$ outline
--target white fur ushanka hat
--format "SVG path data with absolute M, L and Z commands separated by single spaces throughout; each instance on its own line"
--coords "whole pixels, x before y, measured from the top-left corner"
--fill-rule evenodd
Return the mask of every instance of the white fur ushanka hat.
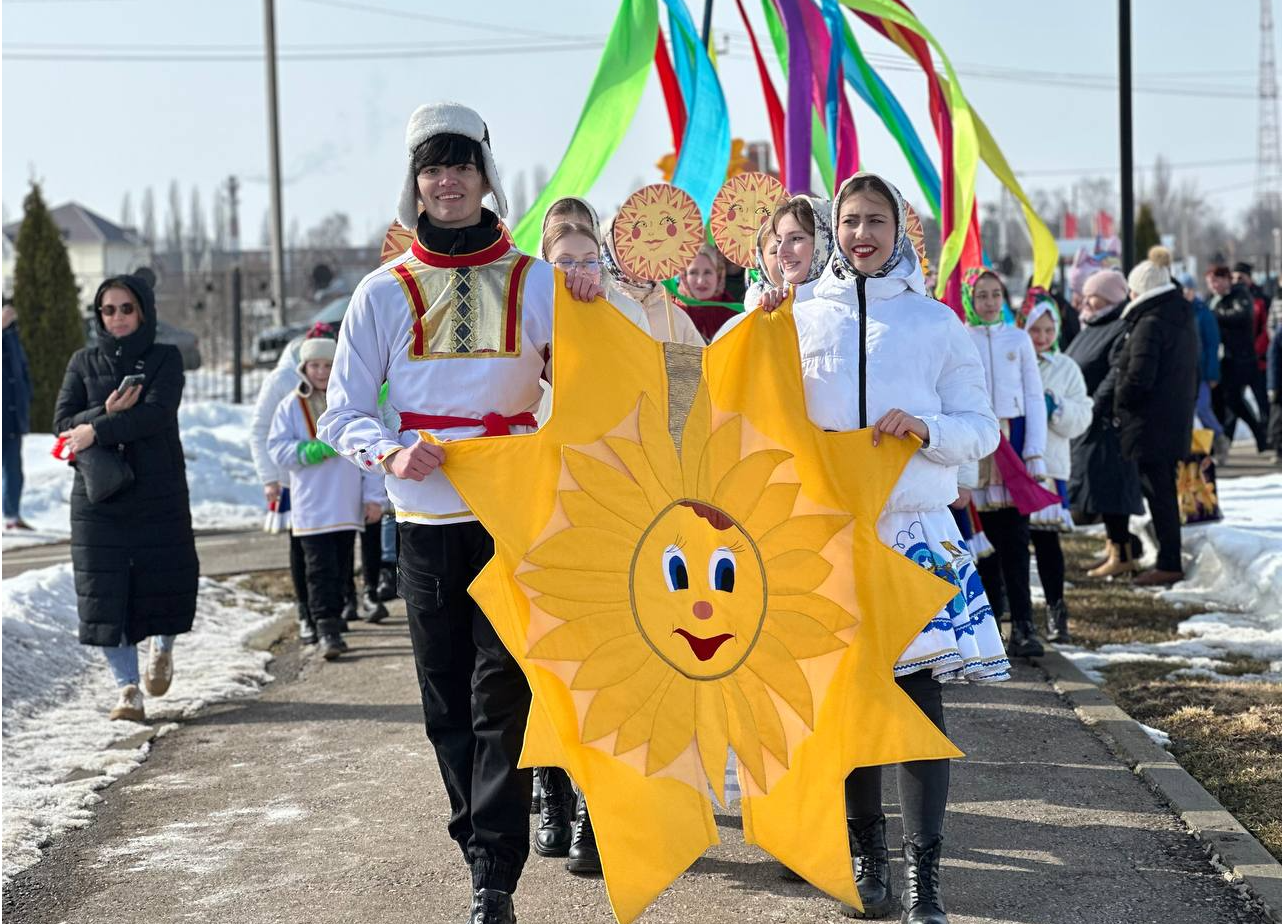
M 482 150 L 484 174 L 496 204 L 496 215 L 502 219 L 507 215 L 507 200 L 501 186 L 490 144 L 489 132 L 485 123 L 477 112 L 461 104 L 449 102 L 420 105 L 411 116 L 406 129 L 406 142 L 408 154 L 407 173 L 398 206 L 397 217 L 400 224 L 408 230 L 415 231 L 419 213 L 419 200 L 417 180 L 413 165 L 414 151 L 427 139 L 440 134 L 458 134 L 478 142 Z

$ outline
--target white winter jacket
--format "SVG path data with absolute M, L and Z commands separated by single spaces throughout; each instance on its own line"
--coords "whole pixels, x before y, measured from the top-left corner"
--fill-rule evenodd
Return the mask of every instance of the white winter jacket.
M 958 498 L 958 467 L 992 453 L 999 441 L 999 428 L 986 394 L 984 370 L 964 326 L 949 308 L 927 296 L 919 261 L 908 247 L 887 276 L 861 279 L 839 278 L 831 265 L 814 284 L 799 288 L 793 310 L 799 341 L 808 414 L 816 425 L 831 430 L 852 430 L 860 427 L 860 309 L 858 287 L 863 287 L 866 312 L 866 425 L 870 425 L 896 407 L 920 419 L 928 426 L 929 440 L 911 459 L 890 496 L 886 511 L 941 510 Z
M 1045 353 L 1039 357 L 1039 369 L 1044 391 L 1052 400 L 1052 409 L 1047 418 L 1048 431 L 1045 452 L 1045 462 L 1049 477 L 1064 481 L 1069 480 L 1071 472 L 1070 441 L 1084 432 L 1092 421 L 1093 401 L 1087 394 L 1083 375 L 1078 364 L 1063 353 Z
M 298 371 L 299 359 L 299 350 L 303 337 L 290 340 L 283 350 L 276 367 L 263 380 L 257 398 L 251 425 L 251 455 L 260 482 L 265 486 L 274 482 L 285 484 L 289 481 L 288 473 L 282 470 L 274 460 L 268 450 L 269 432 L 274 415 L 285 397 L 294 391 L 304 380 Z

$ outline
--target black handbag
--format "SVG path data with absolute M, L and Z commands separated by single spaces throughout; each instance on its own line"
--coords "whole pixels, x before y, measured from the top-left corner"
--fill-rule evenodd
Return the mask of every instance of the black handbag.
M 75 454 L 74 465 L 83 478 L 90 503 L 101 503 L 129 488 L 134 482 L 134 473 L 118 447 L 107 448 L 95 444 Z

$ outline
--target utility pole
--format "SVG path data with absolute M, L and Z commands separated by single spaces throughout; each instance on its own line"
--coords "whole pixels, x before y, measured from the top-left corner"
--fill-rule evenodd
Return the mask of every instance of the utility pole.
M 278 100 L 274 0 L 264 0 L 265 46 L 269 151 L 269 170 L 271 289 L 278 324 L 284 326 L 286 322 L 283 233 L 282 222 L 282 202 L 278 129 Z
M 701 37 L 702 45 L 708 52 L 710 41 L 710 37 L 712 22 L 712 14 L 713 0 L 705 0 Z
M 230 176 L 227 181 L 227 192 L 229 203 L 229 241 L 233 260 L 230 277 L 230 302 L 233 379 L 233 403 L 238 404 L 243 402 L 242 375 L 242 302 L 241 254 L 239 241 L 238 182 L 236 176 Z
M 1121 198 L 1121 233 L 1123 266 L 1126 273 L 1131 270 L 1135 260 L 1134 195 L 1133 187 L 1134 175 L 1132 140 L 1132 85 L 1131 62 L 1131 0 L 1118 0 L 1119 8 L 1118 40 L 1119 46 L 1119 91 Z

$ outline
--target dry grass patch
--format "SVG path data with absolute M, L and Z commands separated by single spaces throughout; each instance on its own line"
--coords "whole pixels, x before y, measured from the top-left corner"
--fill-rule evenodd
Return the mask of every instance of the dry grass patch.
M 1106 667 L 1104 689 L 1130 716 L 1171 736 L 1173 757 L 1280 860 L 1281 856 L 1282 726 L 1281 685 L 1260 682 L 1208 681 L 1191 678 L 1165 679 L 1173 667 L 1151 662 L 1127 662 Z M 1257 673 L 1267 666 L 1252 659 L 1243 659 L 1235 665 L 1237 673 Z
M 1069 586 L 1066 596 L 1070 617 L 1070 631 L 1076 644 L 1091 649 L 1108 644 L 1136 642 L 1151 644 L 1180 638 L 1176 628 L 1181 622 L 1203 610 L 1195 607 L 1174 605 L 1153 594 L 1139 591 L 1128 579 L 1110 580 L 1089 578 L 1084 573 L 1102 553 L 1102 538 L 1066 533 L 1062 538 Z
M 294 586 L 288 569 L 268 571 L 252 572 L 242 576 L 239 580 L 240 584 L 249 590 L 263 595 L 277 601 L 288 602 L 295 602 Z

